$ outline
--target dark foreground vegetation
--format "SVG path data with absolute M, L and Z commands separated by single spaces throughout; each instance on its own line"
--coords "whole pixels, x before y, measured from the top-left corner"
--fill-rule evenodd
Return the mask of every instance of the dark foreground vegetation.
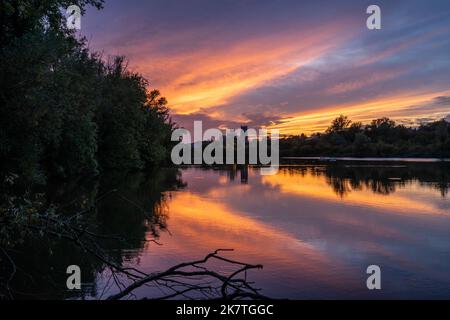
M 148 82 L 139 74 L 129 71 L 124 57 L 103 58 L 101 54 L 89 51 L 85 39 L 79 39 L 73 31 L 67 29 L 63 13 L 69 5 L 76 4 L 84 10 L 88 4 L 101 9 L 102 0 L 82 0 L 70 1 L 58 0 L 44 1 L 22 0 L 6 0 L 1 2 L 0 71 L 0 167 L 3 174 L 11 173 L 40 182 L 51 176 L 67 177 L 98 173 L 107 169 L 142 169 L 163 164 L 168 161 L 170 138 L 173 125 L 170 121 L 166 101 L 157 90 L 148 91 Z
M 285 157 L 328 156 L 380 157 L 432 157 L 441 158 L 450 157 L 450 123 L 443 119 L 439 121 L 423 124 L 417 127 L 407 127 L 387 118 L 376 119 L 367 125 L 357 122 L 353 122 L 345 116 L 340 116 L 334 120 L 326 132 L 313 134 L 309 138 L 305 135 L 286 137 L 280 141 L 280 156 Z

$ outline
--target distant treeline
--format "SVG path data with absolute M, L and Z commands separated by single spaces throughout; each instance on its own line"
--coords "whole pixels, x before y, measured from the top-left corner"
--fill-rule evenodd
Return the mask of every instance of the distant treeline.
M 332 121 L 325 133 L 315 133 L 310 136 L 302 135 L 283 138 L 280 142 L 280 153 L 281 157 L 298 156 L 343 156 L 366 157 L 450 157 L 450 123 L 444 120 L 432 122 L 415 127 L 407 127 L 387 118 L 376 119 L 367 125 L 349 120 L 346 116 L 341 116 Z
M 91 5 L 100 9 L 102 5 L 102 0 L 48 0 L 44 1 L 24 0 L 2 0 L 0 10 L 0 88 L 0 164 L 2 173 L 24 176 L 43 181 L 51 175 L 68 176 L 97 173 L 103 169 L 140 169 L 161 164 L 169 160 L 171 145 L 170 139 L 173 128 L 166 105 L 167 101 L 155 90 L 149 93 L 147 81 L 141 75 L 127 70 L 126 60 L 121 56 L 104 60 L 100 54 L 90 52 L 85 40 L 77 38 L 73 31 L 67 29 L 63 13 L 69 5 L 78 5 L 84 13 L 86 6 Z

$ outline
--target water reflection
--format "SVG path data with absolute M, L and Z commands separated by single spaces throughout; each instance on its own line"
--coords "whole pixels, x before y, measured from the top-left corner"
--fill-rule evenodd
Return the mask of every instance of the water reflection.
M 303 177 L 309 175 L 321 177 L 325 177 L 327 182 L 340 197 L 344 197 L 351 192 L 365 189 L 370 190 L 374 193 L 387 195 L 394 192 L 399 188 L 403 187 L 407 184 L 416 181 L 426 187 L 436 188 L 444 198 L 448 193 L 450 177 L 449 165 L 445 163 L 441 163 L 415 164 L 411 163 L 402 165 L 394 164 L 373 164 L 321 165 L 292 165 L 282 168 L 282 171 L 295 175 L 299 174 Z
M 146 253 L 144 265 L 149 269 L 167 265 L 179 258 L 189 259 L 191 255 L 199 255 L 216 247 L 234 247 L 239 258 L 253 263 L 258 261 L 266 266 L 263 272 L 252 275 L 255 281 L 272 295 L 279 297 L 303 298 L 398 297 L 448 297 L 447 289 L 450 284 L 450 275 L 447 269 L 450 262 L 450 206 L 447 196 L 448 184 L 446 167 L 400 166 L 336 166 L 299 165 L 282 167 L 277 176 L 260 176 L 257 169 L 249 168 L 245 184 L 238 183 L 234 178 L 243 172 L 242 168 L 230 168 L 228 172 L 221 170 L 205 170 L 193 168 L 183 171 L 183 179 L 188 185 L 187 189 L 174 194 L 169 205 L 173 237 L 163 237 L 164 249 L 151 253 Z M 365 286 L 365 268 L 372 263 L 382 265 L 387 286 L 381 293 L 368 292 Z
M 383 165 L 379 164 L 344 164 L 336 165 L 298 164 L 281 167 L 279 174 L 272 176 L 260 176 L 258 168 L 240 166 L 209 169 L 196 167 L 144 175 L 106 177 L 99 182 L 57 189 L 49 194 L 49 201 L 66 204 L 66 210 L 72 210 L 98 202 L 93 219 L 102 233 L 127 235 L 131 240 L 125 245 L 110 241 L 102 244 L 109 248 L 115 261 L 123 265 L 137 267 L 147 272 L 162 270 L 180 262 L 200 257 L 218 248 L 234 248 L 233 258 L 251 263 L 262 263 L 265 269 L 248 275 L 268 296 L 288 298 L 449 298 L 450 276 L 450 202 L 448 197 L 449 165 L 432 164 Z M 50 270 L 59 270 L 66 264 L 83 264 L 82 268 L 87 270 L 85 281 L 92 284 L 84 294 L 99 298 L 105 286 L 108 270 L 98 262 L 82 253 L 61 248 L 49 255 L 30 246 L 22 251 L 31 253 L 23 258 L 22 265 L 41 265 L 40 274 L 53 274 Z M 372 264 L 381 265 L 383 273 L 383 291 L 370 293 L 365 286 L 365 269 Z M 160 292 L 161 288 L 143 288 L 137 292 L 137 297 L 149 297 Z M 71 297 L 60 288 L 48 291 L 47 296 Z M 139 240 L 156 236 L 163 245 L 159 246 Z M 65 274 L 61 274 L 54 282 L 65 283 Z M 107 193 L 112 190 L 119 190 L 120 197 Z M 29 288 L 29 282 L 22 280 L 21 288 Z
M 65 214 L 79 212 L 87 208 L 94 208 L 85 217 L 88 221 L 92 232 L 103 235 L 110 235 L 127 238 L 126 242 L 112 239 L 99 239 L 99 247 L 107 248 L 112 262 L 121 265 L 138 261 L 141 253 L 149 249 L 149 244 L 141 240 L 158 236 L 160 232 L 166 232 L 168 215 L 167 204 L 169 197 L 168 191 L 184 187 L 179 171 L 175 168 L 142 174 L 111 173 L 103 176 L 101 180 L 74 181 L 51 183 L 46 191 L 47 202 L 56 206 Z M 18 270 L 10 284 L 15 298 L 22 299 L 61 299 L 91 297 L 99 297 L 104 289 L 98 275 L 109 271 L 107 267 L 100 261 L 69 242 L 59 239 L 37 237 L 16 245 L 11 255 L 17 266 Z M 83 290 L 79 292 L 66 290 L 66 267 L 74 264 L 81 267 L 83 279 Z M 0 278 L 10 274 L 9 265 L 2 263 L 0 267 Z

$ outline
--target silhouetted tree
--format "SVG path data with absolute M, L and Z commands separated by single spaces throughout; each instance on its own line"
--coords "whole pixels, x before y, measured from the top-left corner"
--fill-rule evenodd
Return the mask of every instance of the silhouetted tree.
M 97 54 L 89 51 L 83 39 L 78 39 L 72 31 L 67 29 L 65 22 L 65 8 L 71 5 L 78 5 L 83 13 L 88 4 L 101 9 L 103 0 L 48 0 L 44 1 L 26 0 L 5 0 L 0 3 L 0 47 L 0 84 L 2 91 L 0 98 L 0 161 L 2 174 L 14 172 L 20 176 L 43 182 L 48 176 L 56 174 L 65 177 L 84 174 L 95 174 L 105 168 L 138 169 L 162 164 L 169 156 L 170 136 L 173 126 L 169 118 L 166 99 L 160 97 L 158 90 L 148 93 L 148 82 L 140 75 L 127 70 L 125 58 L 118 57 L 106 62 Z
M 340 116 L 334 120 L 325 133 L 315 133 L 309 137 L 303 136 L 291 136 L 280 140 L 280 155 L 285 156 L 354 156 L 361 157 L 365 156 L 382 157 L 450 157 L 450 125 L 447 121 L 443 120 L 423 124 L 418 127 L 406 127 L 386 117 L 374 120 L 368 125 L 364 125 L 358 122 L 353 123 L 346 116 Z

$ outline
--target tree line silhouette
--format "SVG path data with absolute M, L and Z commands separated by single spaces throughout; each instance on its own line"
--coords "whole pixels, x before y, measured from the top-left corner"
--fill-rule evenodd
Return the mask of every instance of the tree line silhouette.
M 79 6 L 84 14 L 87 5 L 101 9 L 103 0 L 49 0 L 45 1 L 25 0 L 4 0 L 0 6 L 0 85 L 2 89 L 0 96 L 0 166 L 3 174 L 13 173 L 42 183 L 50 176 L 68 177 L 89 174 L 96 174 L 105 169 L 139 169 L 160 165 L 168 161 L 170 140 L 173 124 L 170 120 L 166 101 L 157 90 L 148 91 L 148 81 L 139 74 L 128 70 L 125 57 L 117 57 L 104 59 L 101 54 L 89 50 L 86 40 L 76 36 L 75 32 L 67 28 L 62 9 L 74 4 Z
M 438 121 L 422 124 L 417 127 L 407 127 L 388 118 L 382 118 L 374 120 L 369 125 L 364 125 L 360 122 L 353 122 L 347 117 L 342 115 L 333 120 L 327 131 L 320 133 L 315 133 L 308 137 L 304 134 L 286 137 L 280 141 L 280 155 L 285 157 L 302 156 L 344 156 L 367 157 L 434 157 L 441 158 L 450 157 L 450 123 L 443 119 Z

